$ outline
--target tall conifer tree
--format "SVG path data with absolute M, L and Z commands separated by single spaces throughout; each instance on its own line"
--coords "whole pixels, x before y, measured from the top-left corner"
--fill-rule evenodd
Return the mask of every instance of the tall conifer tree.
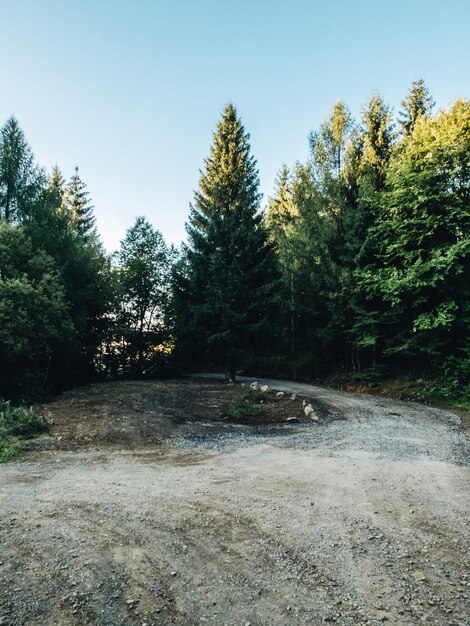
M 417 121 L 421 117 L 430 117 L 435 104 L 434 100 L 430 94 L 428 89 L 423 79 L 413 81 L 407 96 L 402 102 L 403 109 L 400 113 L 400 124 L 405 135 L 409 135 L 412 133 Z
M 41 172 L 34 162 L 34 156 L 23 132 L 15 117 L 10 117 L 0 131 L 0 217 L 9 222 L 20 223 L 26 221 L 30 216 L 32 207 L 36 205 L 41 192 L 42 179 Z
M 213 139 L 210 155 L 206 160 L 187 226 L 189 238 L 184 266 L 177 279 L 176 306 L 178 336 L 188 352 L 203 351 L 206 357 L 224 366 L 227 373 L 234 379 L 237 368 L 249 353 L 256 353 L 261 349 L 269 323 L 269 313 L 273 306 L 273 295 L 275 276 L 275 263 L 259 211 L 260 198 L 258 173 L 255 160 L 250 151 L 249 138 L 233 105 L 229 103 L 224 110 Z
M 75 167 L 74 175 L 71 178 L 66 190 L 66 202 L 71 212 L 73 221 L 79 233 L 86 237 L 93 233 L 95 226 L 95 218 L 93 214 L 93 205 L 90 204 L 89 193 L 86 189 L 86 185 L 82 180 L 79 174 L 79 168 Z

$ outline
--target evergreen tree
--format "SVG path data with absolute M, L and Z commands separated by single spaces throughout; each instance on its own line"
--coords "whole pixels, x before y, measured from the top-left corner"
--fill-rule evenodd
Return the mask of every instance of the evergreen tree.
M 42 174 L 35 164 L 33 154 L 27 142 L 23 131 L 14 117 L 10 117 L 0 131 L 0 217 L 9 222 L 23 222 L 29 218 L 33 207 L 37 202 L 41 191 L 42 179 Z
M 86 185 L 81 179 L 79 173 L 79 168 L 75 167 L 74 175 L 72 176 L 66 189 L 65 197 L 67 206 L 71 212 L 73 222 L 78 232 L 85 238 L 93 234 L 95 227 L 95 218 L 93 214 L 93 205 L 90 204 L 89 193 L 86 189 Z
M 435 101 L 430 94 L 423 78 L 413 81 L 407 96 L 402 102 L 403 111 L 400 112 L 400 124 L 405 135 L 409 135 L 412 133 L 417 121 L 421 117 L 429 117 L 435 105 Z
M 73 329 L 60 275 L 53 260 L 42 250 L 35 249 L 31 240 L 26 233 L 24 227 L 18 227 L 0 219 L 0 395 L 10 398 L 14 398 L 23 393 L 31 395 L 46 384 L 49 375 L 51 360 L 58 347 L 69 341 L 73 335 Z
M 48 190 L 53 197 L 53 201 L 56 208 L 60 208 L 64 205 L 66 189 L 65 181 L 61 171 L 56 164 L 52 169 L 51 175 L 48 180 Z
M 210 155 L 206 160 L 187 226 L 189 241 L 186 250 L 186 259 L 180 266 L 180 271 L 175 284 L 177 340 L 194 359 L 194 351 L 201 350 L 206 357 L 224 365 L 226 371 L 234 379 L 238 365 L 251 353 L 260 353 L 270 322 L 270 313 L 273 307 L 275 273 L 274 258 L 259 212 L 260 199 L 258 174 L 254 157 L 250 153 L 249 139 L 233 105 L 229 104 L 224 110 L 213 139 Z
M 270 239 L 279 262 L 283 289 L 281 294 L 282 308 L 288 316 L 289 340 L 289 345 L 291 356 L 295 354 L 296 314 L 296 284 L 298 276 L 296 269 L 296 258 L 295 254 L 296 244 L 295 229 L 299 214 L 292 192 L 292 177 L 289 169 L 284 163 L 275 181 L 275 188 L 273 197 L 269 199 L 265 220 Z
M 362 167 L 364 174 L 368 176 L 374 188 L 379 191 L 384 190 L 386 170 L 392 152 L 395 136 L 391 109 L 386 105 L 381 97 L 377 94 L 373 94 L 368 103 L 363 113 L 363 144 Z

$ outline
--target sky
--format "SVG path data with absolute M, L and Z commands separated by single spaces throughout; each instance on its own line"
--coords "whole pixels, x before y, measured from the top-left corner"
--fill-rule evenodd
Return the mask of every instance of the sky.
M 459 96 L 470 97 L 470 0 L 142 0 L 0 0 L 0 125 L 13 113 L 24 130 L 39 163 L 48 169 L 57 164 L 68 179 L 76 164 L 92 198 L 100 234 L 107 250 L 114 251 L 137 216 L 144 214 L 169 242 L 178 244 L 185 236 L 184 224 L 217 123 L 225 104 L 233 101 L 251 138 L 251 148 L 258 162 L 264 204 L 273 190 L 275 176 L 281 165 L 308 159 L 308 133 L 318 128 L 336 100 L 343 99 L 357 119 L 374 89 L 397 111 L 413 79 L 424 78 L 440 109 L 446 107 Z

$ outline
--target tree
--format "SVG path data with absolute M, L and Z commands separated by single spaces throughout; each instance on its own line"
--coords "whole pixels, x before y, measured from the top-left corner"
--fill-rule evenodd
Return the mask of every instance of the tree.
M 390 107 L 386 105 L 381 97 L 377 94 L 373 94 L 369 100 L 368 104 L 363 113 L 363 143 L 362 168 L 365 174 L 369 174 L 371 180 L 375 190 L 380 191 L 384 189 L 386 169 L 391 155 L 395 137 L 392 119 L 392 113 Z
M 275 261 L 259 211 L 260 198 L 258 173 L 255 159 L 250 153 L 249 138 L 233 105 L 229 103 L 224 110 L 213 139 L 210 155 L 206 160 L 187 226 L 188 242 L 185 253 L 186 259 L 180 263 L 180 271 L 175 283 L 175 305 L 177 338 L 188 359 L 195 357 L 194 352 L 201 350 L 205 357 L 222 364 L 231 378 L 235 378 L 237 368 L 250 353 L 259 355 L 266 340 L 274 298 L 274 285 L 276 278 Z
M 35 250 L 24 229 L 0 220 L 0 394 L 10 398 L 26 392 L 31 396 L 33 390 L 44 386 L 47 380 L 52 356 L 59 345 L 70 341 L 73 334 L 73 326 L 70 319 L 68 307 L 59 274 L 52 259 L 41 250 Z
M 34 163 L 34 156 L 15 117 L 10 117 L 0 131 L 0 217 L 9 222 L 24 222 L 30 215 L 32 206 L 38 201 L 43 177 L 41 172 Z
M 400 113 L 400 118 L 399 122 L 402 128 L 404 135 L 409 135 L 412 133 L 417 121 L 421 117 L 429 117 L 435 105 L 435 101 L 430 94 L 423 78 L 413 81 L 407 96 L 402 102 L 403 109 Z
M 375 251 L 372 261 L 357 275 L 369 303 L 369 309 L 380 321 L 380 333 L 383 338 L 385 353 L 430 368 L 441 368 L 451 354 L 467 364 L 466 375 L 470 374 L 468 355 L 470 328 L 470 170 L 468 158 L 470 151 L 470 104 L 468 100 L 459 100 L 447 111 L 433 119 L 422 116 L 417 122 L 413 132 L 396 153 L 391 161 L 387 188 L 382 197 L 380 218 L 368 234 L 368 248 Z
M 65 193 L 65 198 L 66 204 L 71 212 L 73 223 L 80 234 L 85 238 L 91 235 L 95 228 L 95 218 L 93 214 L 93 205 L 90 204 L 89 193 L 86 189 L 86 185 L 81 179 L 79 173 L 79 168 L 75 167 L 74 173 L 70 180 Z
M 142 374 L 145 362 L 152 364 L 156 346 L 169 338 L 164 334 L 166 314 L 169 302 L 170 277 L 173 252 L 166 244 L 160 232 L 154 229 L 144 217 L 138 217 L 121 242 L 121 248 L 117 255 L 118 265 L 118 287 L 121 301 L 118 316 L 126 348 L 125 359 L 129 359 L 130 369 L 133 373 Z
M 284 163 L 275 181 L 275 189 L 273 197 L 269 199 L 265 220 L 266 226 L 280 266 L 284 296 L 282 300 L 283 308 L 288 308 L 290 344 L 290 350 L 292 357 L 295 352 L 296 308 L 296 293 L 295 285 L 297 278 L 295 264 L 295 228 L 299 215 L 292 193 L 292 177 L 289 169 Z

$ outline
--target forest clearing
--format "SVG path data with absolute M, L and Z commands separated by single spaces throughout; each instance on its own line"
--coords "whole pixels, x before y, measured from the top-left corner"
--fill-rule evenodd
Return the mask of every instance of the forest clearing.
M 470 445 L 459 417 L 446 411 L 418 404 L 291 383 L 276 383 L 280 391 L 254 392 L 247 386 L 229 386 L 215 380 L 170 380 L 97 384 L 69 391 L 42 408 L 50 427 L 49 435 L 30 441 L 28 453 L 1 467 L 0 500 L 0 623 L 4 626 L 144 626 L 183 624 L 271 625 L 336 623 L 347 625 L 388 623 L 398 625 L 426 623 L 461 626 L 467 624 L 470 584 L 468 568 L 470 500 Z M 305 417 L 303 399 L 313 405 L 318 422 Z M 242 404 L 259 407 L 250 418 L 240 414 Z

